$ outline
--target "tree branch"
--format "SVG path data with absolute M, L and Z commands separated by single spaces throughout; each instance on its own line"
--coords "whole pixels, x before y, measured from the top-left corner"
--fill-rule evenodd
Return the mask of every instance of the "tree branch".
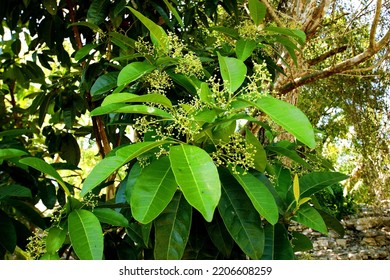
M 325 60 L 330 57 L 335 55 L 338 53 L 344 52 L 347 48 L 346 44 L 345 46 L 338 47 L 331 50 L 313 59 L 307 61 L 307 64 L 310 66 L 315 65 Z
M 370 39 L 369 43 L 371 48 L 375 48 L 375 43 L 376 45 L 375 38 L 376 32 L 379 21 L 380 15 L 381 14 L 382 0 L 377 0 L 375 13 L 373 21 L 371 26 L 370 35 Z
M 284 25 L 280 20 L 274 9 L 267 0 L 261 0 L 262 3 L 266 6 L 267 10 L 267 11 L 272 19 L 279 27 L 283 27 Z

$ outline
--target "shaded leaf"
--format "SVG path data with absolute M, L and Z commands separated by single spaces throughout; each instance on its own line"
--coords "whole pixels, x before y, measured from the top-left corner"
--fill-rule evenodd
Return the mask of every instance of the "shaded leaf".
M 7 214 L 0 209 L 0 245 L 4 247 L 7 250 L 12 253 L 14 252 L 16 246 L 17 238 L 16 231 L 11 219 L 9 218 Z
M 317 192 L 325 188 L 341 181 L 345 180 L 350 177 L 346 175 L 338 172 L 332 172 L 326 171 L 324 172 L 312 172 L 305 175 L 300 178 L 299 181 L 302 196 L 308 197 Z
M 245 140 L 247 145 L 250 145 L 254 148 L 248 148 L 248 152 L 252 154 L 253 154 L 254 160 L 254 168 L 258 171 L 263 173 L 265 169 L 267 164 L 267 155 L 263 147 L 257 137 L 255 137 L 249 129 L 246 129 Z
M 110 225 L 124 227 L 128 227 L 129 223 L 125 216 L 122 214 L 110 208 L 94 208 L 93 213 L 98 219 L 101 223 L 106 223 Z
M 31 191 L 30 189 L 20 185 L 16 184 L 11 184 L 13 185 L 0 185 L 0 200 L 5 197 L 27 197 L 31 198 L 32 196 Z
M 99 77 L 92 86 L 90 91 L 92 96 L 94 96 L 102 94 L 107 92 L 114 88 L 117 84 L 117 80 L 119 73 L 117 72 L 109 72 Z
M 293 231 L 295 232 L 292 232 L 292 244 L 294 252 L 303 251 L 307 251 L 313 249 L 313 245 L 310 239 L 305 235 L 301 233 L 297 232 Z

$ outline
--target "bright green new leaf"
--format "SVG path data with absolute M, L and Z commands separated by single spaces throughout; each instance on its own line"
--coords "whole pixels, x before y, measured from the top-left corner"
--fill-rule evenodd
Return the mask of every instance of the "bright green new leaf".
M 250 15 L 255 24 L 255 25 L 259 25 L 264 20 L 266 13 L 266 6 L 258 0 L 249 0 L 249 9 Z
M 241 39 L 237 41 L 236 46 L 236 54 L 238 59 L 242 61 L 244 61 L 251 56 L 253 52 L 256 48 L 257 47 L 257 43 L 255 41 L 251 40 L 249 40 Z M 259 0 L 255 0 L 257 1 Z
M 49 230 L 48 235 L 46 238 L 46 249 L 47 253 L 54 255 L 59 250 L 63 244 L 66 238 L 67 233 L 65 230 L 61 229 L 58 227 L 54 227 Z
M 180 260 L 182 257 L 187 244 L 190 232 L 192 219 L 192 208 L 183 196 L 181 192 L 177 192 L 174 196 L 172 200 L 166 208 L 154 222 L 155 234 L 155 239 L 154 256 L 156 260 Z
M 165 96 L 161 94 L 155 93 L 148 94 L 144 95 L 138 95 L 130 93 L 123 92 L 121 93 L 115 93 L 108 95 L 103 101 L 101 106 L 105 106 L 114 103 L 138 102 L 150 103 L 154 103 L 162 105 L 168 108 L 172 108 L 172 104 L 170 100 Z
M 155 66 L 148 63 L 149 62 L 143 61 L 145 62 L 133 62 L 124 67 L 119 73 L 117 81 L 117 85 L 119 86 L 129 84 L 134 81 L 149 73 L 155 69 Z
M 146 224 L 152 221 L 164 210 L 171 200 L 177 189 L 177 184 L 171 169 L 170 162 L 168 157 L 163 157 L 153 162 L 142 170 L 135 183 L 132 190 L 130 201 L 133 217 L 141 223 Z
M 82 47 L 82 48 L 77 51 L 74 57 L 76 61 L 77 60 L 78 61 L 82 59 L 88 55 L 89 55 L 90 51 L 96 48 L 99 45 L 91 44 L 87 44 Z
M 122 214 L 110 208 L 94 208 L 93 213 L 98 219 L 101 223 L 105 223 L 110 225 L 122 227 L 126 227 L 130 224 L 129 223 L 125 216 Z
M 57 180 L 57 181 L 63 189 L 65 191 L 66 195 L 70 195 L 70 194 L 69 190 L 62 178 L 59 174 L 52 166 L 41 159 L 33 157 L 27 157 L 22 159 L 18 162 L 29 166 L 40 171 L 41 172 L 46 174 L 52 177 Z
M 221 74 L 225 85 L 230 92 L 233 93 L 241 86 L 245 79 L 247 71 L 247 67 L 245 66 L 244 62 L 238 59 L 230 57 L 225 57 L 219 54 L 218 53 L 218 57 Z
M 170 149 L 169 157 L 174 175 L 179 186 L 188 202 L 202 214 L 206 221 L 212 221 L 214 211 L 218 204 L 221 193 L 221 187 L 217 169 L 212 159 L 207 152 L 200 148 L 195 146 L 184 144 L 173 146 Z
M 263 253 L 264 247 L 264 231 L 262 225 L 260 216 L 243 190 L 233 179 L 228 172 L 227 174 L 221 172 L 222 188 L 222 192 L 220 201 L 218 207 L 219 212 L 228 231 L 234 240 L 247 256 L 253 259 L 260 259 Z
M 274 121 L 281 126 L 287 131 L 296 137 L 300 141 L 304 144 L 313 149 L 316 146 L 314 132 L 313 128 L 310 122 L 306 116 L 303 112 L 293 105 L 284 101 L 275 98 L 271 96 L 263 96 L 256 102 L 255 106 L 259 109 L 265 113 Z
M 235 178 L 238 181 L 245 191 L 252 203 L 255 208 L 259 213 L 262 216 L 271 224 L 277 223 L 279 216 L 278 208 L 274 198 L 272 194 L 265 185 L 250 173 L 243 174 L 243 170 L 237 167 L 238 175 L 231 171 L 232 174 Z
M 294 197 L 296 202 L 298 203 L 300 199 L 300 192 L 299 179 L 297 174 L 295 174 L 293 181 L 293 191 Z
M 165 119 L 172 119 L 172 115 L 163 110 L 158 108 L 145 105 L 128 105 L 119 108 L 114 111 L 114 112 L 121 113 L 126 113 L 150 115 L 161 117 Z
M 71 243 L 77 256 L 82 260 L 101 260 L 103 256 L 103 250 L 104 246 L 102 229 L 100 223 L 98 219 L 94 214 L 89 211 L 82 209 L 78 209 L 73 211 L 69 214 L 68 221 L 68 227 Z
M 152 149 L 169 142 L 165 141 L 156 142 L 142 142 L 133 144 L 120 148 L 116 151 L 116 155 L 112 156 L 108 156 L 101 161 L 93 168 L 91 172 L 85 180 L 80 195 L 82 197 L 101 183 L 105 180 L 114 172 L 128 162 L 133 159 Z
M 54 253 L 55 254 L 51 254 L 47 252 L 48 253 L 44 253 L 39 259 L 40 260 L 60 260 L 60 256 L 59 258 L 58 254 Z
M 4 160 L 17 157 L 19 157 L 29 154 L 26 152 L 21 150 L 10 148 L 6 148 L 8 149 L 0 149 L 0 160 Z
M 301 224 L 318 231 L 324 234 L 328 233 L 326 224 L 325 223 L 323 219 L 316 209 L 307 204 L 303 204 L 299 209 L 296 214 L 292 218 L 292 219 Z
M 264 172 L 267 162 L 267 156 L 265 151 L 263 147 L 257 137 L 253 135 L 251 131 L 248 129 L 246 129 L 245 139 L 247 146 L 248 144 L 252 147 L 249 148 L 247 147 L 249 153 L 252 153 L 254 158 L 254 168 L 260 172 Z
M 134 9 L 130 7 L 128 7 L 133 14 L 141 21 L 150 32 L 151 38 L 152 36 L 157 43 L 160 48 L 166 53 L 168 52 L 168 41 L 169 43 L 168 37 L 164 30 L 158 25 L 151 20 L 144 16 L 140 13 Z

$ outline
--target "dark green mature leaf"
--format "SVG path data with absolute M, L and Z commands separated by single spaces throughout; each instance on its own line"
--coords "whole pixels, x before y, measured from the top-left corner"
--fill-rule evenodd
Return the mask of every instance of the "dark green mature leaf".
M 285 156 L 293 160 L 301 165 L 306 168 L 310 170 L 312 169 L 312 166 L 309 164 L 301 157 L 299 155 L 295 150 L 291 150 L 284 147 L 278 146 L 267 146 L 266 149 L 273 152 L 277 153 L 277 154 Z
M 172 115 L 163 110 L 158 108 L 145 105 L 127 105 L 119 108 L 114 111 L 114 112 L 121 113 L 128 113 L 150 115 L 161 117 L 168 120 L 172 119 Z
M 248 144 L 252 146 L 252 148 L 248 148 L 248 145 L 247 148 L 249 153 L 253 154 L 254 160 L 254 168 L 258 171 L 263 173 L 265 169 L 267 164 L 267 155 L 263 147 L 257 137 L 255 137 L 249 129 L 246 129 L 245 139 L 246 141 L 247 146 Z
M 232 237 L 241 249 L 252 259 L 260 259 L 262 256 L 264 248 L 264 232 L 259 214 L 254 207 L 252 203 L 240 185 L 235 182 L 230 174 L 224 170 L 221 170 L 222 192 L 221 198 L 218 207 L 219 212 L 227 229 Z
M 152 221 L 164 210 L 171 200 L 177 188 L 177 184 L 171 169 L 170 162 L 168 157 L 163 157 L 153 162 L 142 170 L 141 174 L 137 179 L 132 191 L 130 202 L 133 216 L 136 220 L 144 224 L 146 224 Z
M 87 44 L 85 45 L 75 53 L 75 57 L 74 55 L 75 60 L 79 61 L 80 60 L 87 56 L 91 51 L 91 50 L 95 49 L 98 45 L 94 44 Z
M 129 222 L 124 215 L 110 208 L 94 208 L 93 213 L 99 220 L 102 223 L 106 223 L 110 225 L 123 227 L 127 227 L 129 224 Z
M 68 227 L 70 239 L 75 252 L 81 260 L 101 260 L 103 256 L 103 247 L 104 249 L 102 228 L 98 219 L 94 214 L 89 211 L 81 209 L 77 209 L 72 211 L 69 215 L 68 220 Z
M 285 225 L 281 224 L 276 224 L 274 227 L 274 259 L 277 260 L 290 260 L 294 259 L 294 254 L 292 246 L 288 236 L 288 233 L 286 228 Z
M 249 40 L 241 39 L 237 41 L 236 46 L 236 52 L 237 58 L 243 61 L 244 61 L 251 56 L 253 52 L 256 48 L 257 47 L 257 43 L 255 41 L 251 40 Z M 259 0 L 255 0 L 257 1 Z
M 133 159 L 152 149 L 169 142 L 165 141 L 161 141 L 159 142 L 142 142 L 129 145 L 118 149 L 114 156 L 109 156 L 105 158 L 97 164 L 85 180 L 80 195 L 82 197 L 110 176 L 114 172 L 128 162 Z
M 135 40 L 128 37 L 120 33 L 116 32 L 110 32 L 109 35 L 113 44 L 117 45 L 119 47 L 124 50 L 128 50 L 130 48 L 135 49 Z
M 313 249 L 313 245 L 310 239 L 305 235 L 301 233 L 297 232 L 292 232 L 292 244 L 294 252 L 303 251 L 307 251 Z
M 110 1 L 108 0 L 93 0 L 92 4 L 90 5 L 88 10 L 87 15 L 88 22 L 90 22 L 94 24 L 99 25 L 104 22 L 105 18 L 107 17 L 109 5 L 110 5 Z
M 11 185 L 1 185 L 0 188 L 0 200 L 5 197 L 27 197 L 31 198 L 32 197 L 31 190 L 28 188 L 17 184 L 13 184 Z
M 16 246 L 17 238 L 16 231 L 11 219 L 9 218 L 7 214 L 0 209 L 0 245 L 4 247 L 7 250 L 12 253 L 14 252 Z
M 71 195 L 70 194 L 69 190 L 62 178 L 59 174 L 52 166 L 41 159 L 33 157 L 28 157 L 20 160 L 19 162 L 23 164 L 27 165 L 40 171 L 43 173 L 47 174 L 57 180 L 57 181 L 63 189 L 67 195 Z
M 184 28 L 184 24 L 182 20 L 182 19 L 177 11 L 173 6 L 168 0 L 164 0 L 164 2 L 167 6 L 169 10 L 174 16 L 175 18 L 178 22 L 182 28 Z
M 270 224 L 266 224 L 264 227 L 265 242 L 263 255 L 262 255 L 261 259 L 264 260 L 273 260 L 274 258 L 275 252 L 274 254 L 275 238 L 275 226 Z
M 340 223 L 340 221 L 331 215 L 326 212 L 319 209 L 316 209 L 319 213 L 323 219 L 327 227 L 334 230 L 335 232 L 339 234 L 340 238 L 341 238 L 344 236 L 345 232 L 344 226 Z
M 259 109 L 265 113 L 274 121 L 297 138 L 301 142 L 311 148 L 315 148 L 316 145 L 313 128 L 308 119 L 301 110 L 291 104 L 281 100 L 275 98 L 271 96 L 263 96 L 256 102 L 255 106 Z
M 230 257 L 234 245 L 234 241 L 227 230 L 219 214 L 214 216 L 212 223 L 207 223 L 206 225 L 206 229 L 210 238 L 215 246 L 216 246 L 221 254 L 226 257 Z
M 299 179 L 299 183 L 301 191 L 301 197 L 308 197 L 317 192 L 325 188 L 341 181 L 345 180 L 350 177 L 342 173 L 334 172 L 330 172 L 326 171 L 324 172 L 312 172 L 307 174 L 303 176 Z
M 244 63 L 240 60 L 235 58 L 229 57 L 225 57 L 219 54 L 218 53 L 218 57 L 221 74 L 224 82 L 230 92 L 234 92 L 241 86 L 245 79 L 247 71 L 247 68 Z
M 318 231 L 324 234 L 328 233 L 327 227 L 323 219 L 316 209 L 312 207 L 307 204 L 305 204 L 301 206 L 297 212 L 292 218 L 294 220 L 301 224 Z
M 22 217 L 26 220 L 39 227 L 42 229 L 44 229 L 47 227 L 44 219 L 40 212 L 38 212 L 37 208 L 28 203 L 18 199 L 9 198 L 5 198 L 2 200 L 5 204 L 10 206 L 15 209 L 17 214 Z
M 154 257 L 158 260 L 178 260 L 182 258 L 189 236 L 192 218 L 192 208 L 183 196 L 181 192 L 177 192 L 167 207 L 154 222 L 155 228 L 155 238 Z
M 218 204 L 221 193 L 221 187 L 217 169 L 208 153 L 199 147 L 185 144 L 170 147 L 170 152 L 169 157 L 174 175 L 179 186 L 188 202 L 202 214 L 206 221 L 212 221 L 214 211 Z
M 130 7 L 128 7 L 133 14 L 145 25 L 150 32 L 151 36 L 157 43 L 160 48 L 166 53 L 167 53 L 168 49 L 168 42 L 169 44 L 168 36 L 162 28 L 151 20 L 144 16 L 140 13 L 134 9 Z
M 279 216 L 278 208 L 274 198 L 272 194 L 265 185 L 254 176 L 252 174 L 248 173 L 244 175 L 242 169 L 238 169 L 239 174 L 231 173 L 234 177 L 240 184 L 243 188 L 250 199 L 253 205 L 258 212 L 262 216 L 271 224 L 277 223 Z
M 100 95 L 109 91 L 115 87 L 117 86 L 117 80 L 119 73 L 120 72 L 109 72 L 99 77 L 92 86 L 91 89 L 91 95 L 94 96 Z
M 61 136 L 60 152 L 59 154 L 62 159 L 66 160 L 66 162 L 71 164 L 77 167 L 79 163 L 81 158 L 81 153 L 80 148 L 77 141 L 73 135 L 69 133 Z
M 145 62 L 133 62 L 124 67 L 119 73 L 117 81 L 117 85 L 119 86 L 129 84 L 134 81 L 135 81 L 140 78 L 146 74 L 151 72 L 152 71 L 156 68 L 155 66 L 148 63 L 149 62 L 143 61 Z
M 291 29 L 273 26 L 268 26 L 263 29 L 266 31 L 267 31 L 278 34 L 287 35 L 287 36 L 295 38 L 298 42 L 298 43 L 302 45 L 305 43 L 306 37 L 306 33 L 301 30 L 295 29 Z
M 248 3 L 250 15 L 255 24 L 255 25 L 259 25 L 264 20 L 266 13 L 266 6 L 258 0 L 249 0 L 249 3 Z

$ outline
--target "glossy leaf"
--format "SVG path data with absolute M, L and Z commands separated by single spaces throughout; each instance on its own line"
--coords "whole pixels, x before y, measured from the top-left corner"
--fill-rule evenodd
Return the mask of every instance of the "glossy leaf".
M 5 197 L 26 197 L 31 198 L 32 196 L 31 190 L 29 188 L 16 184 L 13 184 L 9 185 L 0 185 L 0 200 Z
M 69 215 L 68 220 L 68 227 L 71 243 L 77 256 L 82 260 L 101 260 L 103 256 L 103 235 L 99 220 L 94 214 L 89 211 L 81 209 L 77 209 L 72 211 Z
M 291 218 L 301 224 L 318 231 L 324 234 L 328 233 L 326 225 L 323 219 L 316 209 L 306 204 L 303 204 L 299 209 L 296 214 Z
M 138 95 L 130 93 L 123 92 L 121 93 L 117 93 L 108 95 L 103 101 L 101 105 L 104 106 L 115 103 L 137 102 L 152 103 L 159 104 L 164 106 L 168 108 L 172 108 L 172 104 L 170 100 L 165 96 L 161 94 L 155 93 L 148 94 L 144 95 Z
M 52 229 L 51 227 L 46 238 L 46 249 L 47 253 L 54 255 L 61 247 L 65 241 L 67 233 L 65 230 L 58 227 L 53 227 Z
M 177 192 L 167 207 L 154 222 L 155 232 L 155 239 L 154 256 L 156 260 L 180 260 L 182 257 L 189 237 L 192 218 L 192 207 L 189 205 L 181 192 Z
M 241 39 L 237 41 L 236 46 L 236 54 L 238 59 L 244 61 L 251 56 L 253 52 L 256 48 L 257 47 L 257 43 L 256 42 L 252 40 Z M 255 0 L 257 1 L 259 0 Z
M 107 16 L 107 11 L 111 2 L 108 0 L 93 0 L 88 10 L 87 15 L 88 22 L 90 22 L 94 24 L 99 25 L 104 22 L 104 21 Z
M 117 86 L 117 80 L 119 73 L 117 72 L 110 72 L 98 77 L 98 78 L 94 83 L 91 88 L 90 92 L 92 96 L 95 96 L 100 95 L 109 91 L 115 87 Z
M 82 59 L 88 55 L 89 55 L 90 51 L 94 49 L 99 45 L 91 44 L 86 44 L 80 49 L 76 52 L 75 57 L 74 57 L 77 61 Z
M 146 62 L 133 62 L 124 67 L 119 73 L 117 81 L 117 85 L 119 86 L 129 84 L 135 81 L 145 75 L 149 73 L 155 69 L 155 66 L 150 64 L 149 63 L 145 61 Z
M 211 221 L 213 217 L 213 214 L 221 195 L 221 189 L 219 177 L 217 169 L 213 161 L 206 151 L 198 147 L 185 144 L 173 146 L 170 149 L 169 157 L 174 175 L 179 186 L 188 202 L 202 214 L 206 221 Z
M 296 202 L 299 202 L 300 198 L 300 192 L 299 179 L 297 174 L 295 174 L 293 181 L 293 190 L 294 198 Z
M 33 157 L 28 157 L 20 160 L 19 162 L 23 164 L 27 165 L 40 171 L 52 177 L 57 180 L 57 181 L 61 186 L 67 195 L 71 195 L 70 194 L 69 190 L 62 178 L 59 174 L 52 166 L 41 159 Z
M 248 6 L 249 8 L 250 15 L 255 24 L 255 25 L 259 25 L 264 20 L 266 13 L 266 6 L 258 0 L 249 0 Z
M 260 181 L 256 177 L 249 173 L 243 175 L 243 170 L 238 169 L 239 174 L 231 173 L 234 177 L 239 183 L 243 188 L 251 201 L 253 205 L 258 212 L 263 217 L 271 224 L 277 223 L 279 216 L 278 208 L 276 204 L 275 200 L 273 196 L 266 186 Z
M 293 250 L 288 234 L 286 227 L 282 224 L 276 224 L 274 227 L 274 259 L 277 260 L 293 260 L 294 258 L 294 254 Z
M 345 180 L 350 177 L 342 173 L 334 172 L 330 172 L 326 171 L 324 172 L 312 172 L 302 176 L 299 180 L 302 196 L 308 197 L 317 192 L 325 188 L 341 181 Z
M 229 57 L 225 57 L 219 54 L 218 53 L 218 57 L 221 74 L 224 82 L 228 90 L 232 93 L 234 92 L 241 86 L 245 79 L 247 71 L 245 64 L 240 60 L 235 58 Z
M 118 149 L 114 156 L 109 156 L 105 158 L 96 165 L 85 180 L 80 195 L 82 197 L 105 180 L 114 172 L 128 162 L 133 159 L 139 156 L 148 151 L 168 142 L 165 141 L 161 141 L 159 142 L 142 142 L 129 145 Z
M 218 249 L 221 254 L 225 257 L 230 257 L 234 245 L 234 241 L 227 230 L 225 225 L 224 225 L 223 221 L 219 215 L 215 215 L 214 219 L 213 219 L 212 223 L 210 223 L 206 224 L 206 228 L 209 236 L 213 243 Z
M 151 35 L 157 43 L 165 53 L 169 50 L 167 45 L 169 40 L 167 35 L 163 29 L 158 25 L 154 23 L 154 22 L 143 15 L 141 13 L 130 7 L 128 7 L 133 14 L 145 25 L 150 32 Z
M 172 119 L 172 115 L 161 109 L 154 107 L 143 105 L 126 105 L 128 106 L 123 106 L 115 110 L 114 112 L 121 113 L 131 113 L 138 114 L 151 115 L 161 117 L 167 119 Z
M 154 220 L 168 205 L 176 191 L 177 187 L 176 181 L 171 169 L 170 162 L 168 157 L 163 157 L 158 160 L 153 162 L 143 169 L 137 179 L 133 188 L 130 201 L 133 217 L 141 223 L 146 224 Z
M 313 249 L 313 245 L 310 239 L 305 235 L 301 233 L 297 232 L 292 232 L 292 244 L 294 252 L 303 251 L 307 251 Z
M 221 172 L 222 190 L 221 199 L 218 208 L 220 214 L 227 229 L 234 240 L 243 251 L 243 252 L 253 259 L 260 259 L 263 253 L 264 247 L 264 232 L 259 214 L 253 206 L 252 203 L 243 190 L 241 186 L 234 182 L 233 178 L 228 174 Z
M 107 208 L 94 208 L 93 213 L 98 219 L 101 223 L 106 223 L 110 225 L 122 227 L 126 227 L 130 224 L 129 223 L 125 216 L 122 214 L 118 212 L 113 209 Z
M 256 103 L 256 107 L 265 113 L 274 121 L 297 138 L 297 139 L 310 148 L 315 148 L 316 145 L 313 128 L 308 119 L 299 109 L 291 104 L 281 100 L 275 98 L 271 96 L 264 96 L 259 99 Z

